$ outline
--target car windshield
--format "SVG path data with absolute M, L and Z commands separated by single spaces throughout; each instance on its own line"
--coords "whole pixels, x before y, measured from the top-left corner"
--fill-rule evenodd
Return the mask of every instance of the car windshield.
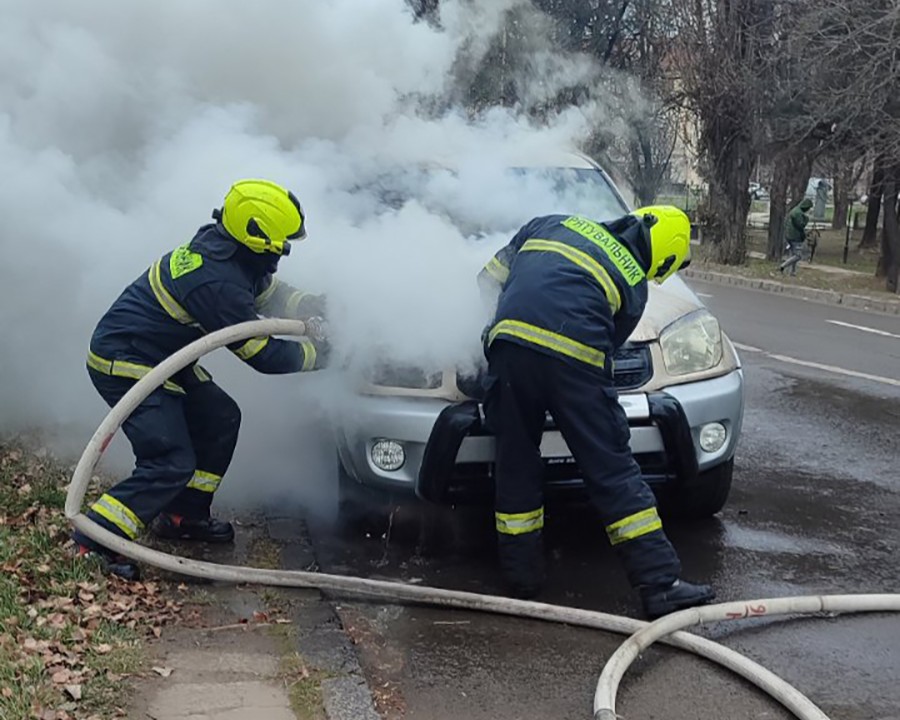
M 513 178 L 546 190 L 546 196 L 538 200 L 534 215 L 557 213 L 582 215 L 599 220 L 614 219 L 629 210 L 613 189 L 604 174 L 594 168 L 579 168 L 551 167 L 549 168 L 514 168 L 509 171 Z
M 548 214 L 580 214 L 599 221 L 613 219 L 629 210 L 601 171 L 591 168 L 553 167 L 518 167 L 494 169 L 482 167 L 463 168 L 454 170 L 438 167 L 420 167 L 413 170 L 383 174 L 371 186 L 382 205 L 396 209 L 410 201 L 418 202 L 430 211 L 449 218 L 466 236 L 512 232 L 533 217 Z

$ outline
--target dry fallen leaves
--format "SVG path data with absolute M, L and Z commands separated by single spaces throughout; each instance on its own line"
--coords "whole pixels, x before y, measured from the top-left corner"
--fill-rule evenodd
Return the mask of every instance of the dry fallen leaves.
M 17 587 L 21 605 L 10 617 L 0 619 L 7 632 L 0 636 L 0 651 L 14 663 L 39 660 L 45 669 L 41 682 L 56 689 L 58 697 L 56 706 L 35 707 L 30 717 L 34 720 L 72 720 L 82 699 L 88 693 L 90 680 L 100 671 L 111 682 L 119 682 L 125 675 L 110 672 L 102 667 L 99 656 L 109 656 L 132 641 L 116 633 L 111 635 L 106 630 L 109 622 L 132 628 L 140 635 L 159 638 L 165 626 L 181 619 L 183 592 L 154 582 L 129 584 L 116 578 L 76 582 L 59 567 L 60 556 L 65 553 L 69 527 L 60 508 L 47 503 L 43 494 L 50 487 L 63 488 L 69 473 L 59 471 L 46 462 L 36 462 L 33 455 L 0 445 L 0 467 L 3 471 L 1 491 L 6 492 L 0 517 L 4 531 L 10 531 L 14 546 L 0 564 L 0 573 Z M 0 704 L 17 695 L 18 687 L 10 683 L 0 686 Z M 111 709 L 102 713 L 103 718 L 125 716 L 125 710 Z M 39 550 L 45 538 L 52 539 L 49 550 Z M 36 532 L 43 538 L 41 544 L 29 542 Z M 79 720 L 101 720 L 99 715 L 88 718 L 78 714 Z
M 158 666 L 153 666 L 153 671 L 159 675 L 164 678 L 168 678 L 172 673 L 174 669 L 166 667 Z

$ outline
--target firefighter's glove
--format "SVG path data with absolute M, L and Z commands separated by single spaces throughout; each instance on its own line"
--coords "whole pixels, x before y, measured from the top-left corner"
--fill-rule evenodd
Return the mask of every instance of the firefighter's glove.
M 320 318 L 327 317 L 327 297 L 323 294 L 318 295 L 308 294 L 304 294 L 297 306 L 295 316 L 298 319 L 305 320 L 318 317 Z
M 316 357 L 312 370 L 319 370 L 328 366 L 331 352 L 331 345 L 327 339 L 322 339 L 320 340 L 309 337 L 316 350 Z
M 304 322 L 306 329 L 306 335 L 316 343 L 320 343 L 327 342 L 329 337 L 329 330 L 327 321 L 322 316 L 315 316 L 306 319 Z

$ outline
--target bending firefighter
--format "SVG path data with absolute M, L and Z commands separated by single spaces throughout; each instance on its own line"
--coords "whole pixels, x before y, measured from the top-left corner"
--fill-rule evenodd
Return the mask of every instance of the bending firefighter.
M 328 351 L 323 314 L 324 297 L 302 294 L 274 277 L 280 259 L 290 253 L 290 241 L 306 238 L 306 218 L 294 194 L 274 183 L 263 180 L 241 180 L 232 186 L 221 209 L 213 211 L 215 222 L 201 227 L 190 241 L 163 256 L 123 292 L 98 323 L 92 337 L 87 362 L 90 379 L 101 396 L 111 407 L 157 363 L 207 333 L 264 315 L 305 319 L 311 334 L 298 342 L 261 337 L 229 346 L 233 353 L 259 372 L 274 374 L 316 370 L 324 365 Z M 241 417 L 238 405 L 195 363 L 169 379 L 137 408 L 123 426 L 137 461 L 132 475 L 110 489 L 91 506 L 88 516 L 116 534 L 133 539 L 148 525 L 159 537 L 229 543 L 235 535 L 232 525 L 209 516 L 212 499 L 230 464 L 237 441 Z M 137 566 L 76 532 L 74 538 L 81 554 L 98 553 L 110 572 L 131 579 L 139 577 Z
M 542 530 L 544 523 L 541 441 L 548 410 L 583 472 L 590 498 L 603 520 L 608 537 L 623 562 L 631 585 L 639 591 L 646 614 L 652 617 L 710 601 L 715 595 L 710 587 L 680 580 L 680 560 L 663 530 L 652 493 L 629 449 L 630 431 L 612 379 L 612 356 L 636 328 L 648 300 L 647 280 L 663 281 L 690 261 L 689 219 L 675 207 L 642 208 L 613 222 L 600 223 L 578 216 L 553 215 L 532 219 L 488 263 L 478 278 L 484 292 L 500 289 L 495 318 L 485 337 L 489 368 L 484 409 L 487 426 L 496 436 L 496 522 L 501 570 L 512 594 L 527 598 L 539 594 L 544 580 Z

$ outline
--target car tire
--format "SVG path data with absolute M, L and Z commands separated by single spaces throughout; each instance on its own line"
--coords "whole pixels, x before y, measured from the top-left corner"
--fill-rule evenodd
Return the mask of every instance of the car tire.
M 733 458 L 705 472 L 699 473 L 696 480 L 688 485 L 677 489 L 668 496 L 667 502 L 663 503 L 663 509 L 668 511 L 668 514 L 678 519 L 691 520 L 699 520 L 709 518 L 722 510 L 728 498 L 732 483 L 734 464 Z

